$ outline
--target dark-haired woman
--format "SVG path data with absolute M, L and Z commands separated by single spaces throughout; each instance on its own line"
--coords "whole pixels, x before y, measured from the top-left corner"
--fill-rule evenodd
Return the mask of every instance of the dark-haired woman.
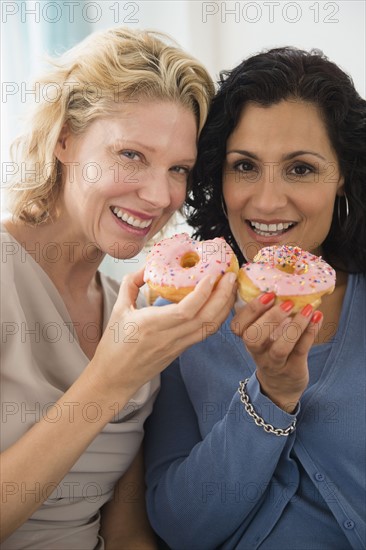
M 279 48 L 251 57 L 223 76 L 199 143 L 198 159 L 192 181 L 190 222 L 201 239 L 222 235 L 230 242 L 243 262 L 250 261 L 263 246 L 294 244 L 323 257 L 337 270 L 337 286 L 316 311 L 309 305 L 292 316 L 292 301 L 276 306 L 271 292 L 232 312 L 218 333 L 185 351 L 163 374 L 161 391 L 148 427 L 147 452 L 148 511 L 153 527 L 172 549 L 329 549 L 365 549 L 365 498 L 366 292 L 366 103 L 357 93 L 349 76 L 318 51 L 306 52 L 291 48 Z

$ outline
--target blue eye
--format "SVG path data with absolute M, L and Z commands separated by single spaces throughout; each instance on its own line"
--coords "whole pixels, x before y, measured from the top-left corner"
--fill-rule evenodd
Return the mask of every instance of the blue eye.
M 125 157 L 130 160 L 137 160 L 141 157 L 140 156 L 136 151 L 130 150 L 124 150 L 119 152 L 120 155 Z

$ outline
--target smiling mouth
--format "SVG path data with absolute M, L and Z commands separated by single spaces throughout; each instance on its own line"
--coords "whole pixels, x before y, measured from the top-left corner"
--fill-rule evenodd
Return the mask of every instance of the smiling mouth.
M 123 211 L 117 207 L 111 207 L 112 213 L 120 220 L 124 222 L 128 225 L 136 229 L 145 229 L 149 227 L 152 223 L 152 219 L 143 220 L 135 217 L 128 213 Z
M 247 220 L 248 224 L 255 233 L 260 236 L 267 237 L 278 236 L 283 234 L 290 230 L 290 229 L 296 225 L 296 223 L 288 222 L 274 223 L 268 224 Z

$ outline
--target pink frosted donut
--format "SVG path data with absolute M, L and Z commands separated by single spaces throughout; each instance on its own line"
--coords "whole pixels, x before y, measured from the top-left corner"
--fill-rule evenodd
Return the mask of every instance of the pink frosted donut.
M 240 297 L 247 302 L 265 292 L 273 292 L 277 295 L 276 302 L 290 300 L 294 302 L 293 314 L 309 303 L 315 308 L 320 304 L 322 295 L 333 293 L 336 278 L 334 269 L 321 258 L 303 250 L 298 247 L 283 245 L 262 248 L 253 261 L 240 268 L 238 276 L 238 288 Z
M 230 271 L 237 273 L 239 268 L 236 256 L 231 248 L 222 237 L 204 241 L 197 241 L 193 239 L 185 232 L 162 240 L 154 245 L 147 257 L 144 275 L 144 280 L 149 286 L 154 296 L 158 295 L 172 302 L 178 302 L 185 296 L 190 293 L 202 278 L 207 275 L 213 275 L 219 280 L 225 272 Z

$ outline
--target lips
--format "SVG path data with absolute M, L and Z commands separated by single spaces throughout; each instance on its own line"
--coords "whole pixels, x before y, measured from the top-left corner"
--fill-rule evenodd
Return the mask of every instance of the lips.
M 265 237 L 269 237 L 276 236 L 280 235 L 286 232 L 296 224 L 294 222 L 290 222 L 270 223 L 269 224 L 261 222 L 254 221 L 248 220 L 247 222 L 250 226 L 253 231 L 258 235 Z
M 152 218 L 144 219 L 131 215 L 131 213 L 126 212 L 117 207 L 111 207 L 111 210 L 115 216 L 124 222 L 128 225 L 136 229 L 145 229 L 149 227 L 152 223 L 153 219 Z

